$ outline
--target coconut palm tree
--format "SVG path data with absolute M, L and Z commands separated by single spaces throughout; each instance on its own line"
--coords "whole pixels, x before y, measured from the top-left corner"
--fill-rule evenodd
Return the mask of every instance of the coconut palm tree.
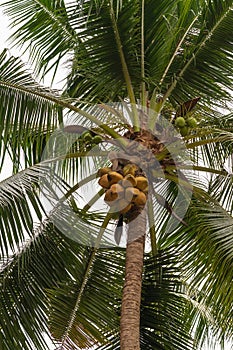
M 0 349 L 49 349 L 49 339 L 57 349 L 149 349 L 202 349 L 204 342 L 218 340 L 224 349 L 224 341 L 232 336 L 233 271 L 232 164 L 233 117 L 229 107 L 232 85 L 232 1 L 224 0 L 195 1 L 109 0 L 82 1 L 10 0 L 4 5 L 15 29 L 12 39 L 16 45 L 24 45 L 35 68 L 32 76 L 19 58 L 11 57 L 5 49 L 0 57 L 1 167 L 5 166 L 7 154 L 13 163 L 13 175 L 0 183 L 1 267 L 1 285 L 0 310 L 1 314 Z M 67 62 L 66 86 L 62 92 L 43 86 L 36 81 L 51 71 L 56 75 L 65 58 Z

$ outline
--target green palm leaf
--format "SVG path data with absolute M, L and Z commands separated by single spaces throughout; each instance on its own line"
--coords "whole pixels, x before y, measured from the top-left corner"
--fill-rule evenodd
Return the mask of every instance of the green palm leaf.
M 37 349 L 49 349 L 44 340 L 45 333 L 52 339 L 48 332 L 48 326 L 56 342 L 60 341 L 65 346 L 73 342 L 79 346 L 91 344 L 95 341 L 105 339 L 101 332 L 107 333 L 118 325 L 118 319 L 116 303 L 120 303 L 121 291 L 119 287 L 123 280 L 124 253 L 120 251 L 117 255 L 113 250 L 101 250 L 93 255 L 93 249 L 77 244 L 59 232 L 52 223 L 47 220 L 36 229 L 33 237 L 25 243 L 22 249 L 7 260 L 3 261 L 0 275 L 0 279 L 3 293 L 0 295 L 2 320 L 1 328 L 2 334 L 11 334 L 12 338 L 22 339 L 25 350 L 33 349 L 35 345 Z M 4 336 L 3 341 L 4 347 L 11 344 Z M 18 319 L 18 328 L 9 320 Z M 21 343 L 17 342 L 14 349 L 20 349 Z M 99 324 L 99 312 L 102 320 L 101 331 Z M 111 324 L 109 318 L 109 312 L 113 312 Z M 93 300 L 98 295 L 98 304 Z M 90 259 L 93 260 L 91 266 L 89 263 Z M 84 260 L 88 264 L 83 264 Z
M 106 337 L 108 333 L 118 332 L 119 322 L 119 316 L 118 312 L 120 300 L 123 278 L 122 269 L 119 267 L 124 265 L 124 253 L 119 251 L 118 253 L 110 250 L 107 251 L 101 250 L 97 253 L 93 261 L 93 252 L 91 248 L 87 253 L 86 259 L 87 265 L 80 261 L 79 267 L 74 272 L 75 281 L 70 280 L 69 284 L 63 284 L 56 288 L 47 292 L 51 301 L 50 326 L 52 333 L 57 340 L 61 339 L 61 345 L 68 349 L 72 348 L 68 343 L 73 342 L 77 348 L 88 348 L 96 342 L 106 342 Z M 91 271 L 89 263 L 92 260 L 92 266 Z M 97 296 L 98 302 L 95 301 Z
M 24 348 L 26 350 L 37 348 L 38 349 L 48 349 L 45 339 L 45 334 L 49 335 L 48 329 L 46 325 L 47 316 L 46 313 L 47 308 L 44 288 L 49 288 L 66 275 L 66 272 L 62 260 L 58 257 L 61 252 L 61 240 L 55 233 L 51 225 L 47 224 L 41 226 L 36 230 L 35 234 L 20 251 L 7 260 L 2 262 L 0 277 L 1 289 L 2 291 L 0 300 L 1 306 L 1 325 L 0 329 L 2 340 L 1 345 L 5 348 L 12 346 L 16 349 Z
M 191 338 L 190 333 L 191 322 L 188 318 L 186 322 L 180 321 L 185 319 L 182 315 L 188 307 L 188 303 L 184 296 L 184 290 L 181 282 L 179 279 L 179 271 L 173 266 L 175 258 L 170 256 L 165 252 L 160 251 L 155 262 L 153 259 L 146 260 L 145 267 L 144 285 L 142 301 L 142 339 L 143 349 L 149 348 L 168 349 L 176 348 L 179 349 L 192 349 L 195 341 Z M 177 337 L 177 332 L 180 335 Z
M 231 26 L 233 13 L 232 8 L 232 1 L 225 1 L 220 3 L 219 1 L 211 1 L 210 3 L 202 5 L 201 12 L 198 23 L 202 26 L 198 27 L 194 27 L 188 37 L 186 42 L 184 42 L 183 53 L 177 56 L 178 65 L 174 65 L 173 74 L 178 71 L 179 72 L 167 91 L 167 96 L 172 92 L 172 97 L 179 101 L 184 101 L 187 97 L 198 95 L 205 99 L 210 96 L 212 105 L 219 105 L 223 104 L 225 100 L 229 99 L 229 95 L 226 91 L 232 84 L 231 75 L 232 77 L 232 39 L 228 29 Z M 223 88 L 218 88 L 220 83 Z
M 176 2 L 169 3 L 165 1 L 155 8 L 152 0 L 145 2 L 145 25 L 144 29 L 145 43 L 145 59 L 146 77 L 150 93 L 155 88 L 176 101 L 182 102 L 198 94 L 202 96 L 203 101 L 210 102 L 205 96 L 210 95 L 212 103 L 219 104 L 218 100 L 230 99 L 225 88 L 231 87 L 231 60 L 232 44 L 230 31 L 227 30 L 232 23 L 232 0 L 221 2 L 214 0 L 207 4 L 203 1 L 197 2 L 189 1 L 184 3 Z M 112 22 L 109 1 L 99 2 L 87 1 L 76 6 L 72 4 L 65 6 L 63 2 L 57 4 L 38 1 L 36 5 L 31 1 L 24 4 L 24 13 L 29 14 L 30 18 L 16 35 L 21 42 L 35 38 L 40 44 L 36 47 L 33 43 L 33 49 L 37 57 L 39 49 L 43 48 L 43 65 L 47 65 L 51 57 L 55 57 L 58 52 L 62 55 L 75 47 L 73 66 L 69 81 L 69 93 L 73 96 L 88 97 L 92 100 L 115 100 L 119 95 L 124 96 L 126 90 L 124 70 Z M 141 3 L 136 1 L 113 2 L 113 8 L 122 49 L 130 79 L 136 92 L 142 77 L 141 70 L 141 24 L 138 19 L 141 15 Z M 21 10 L 21 5 L 12 0 L 9 4 L 9 14 L 14 19 Z M 50 25 L 51 31 L 44 30 L 45 40 L 37 28 Z M 118 95 L 110 93 L 113 82 Z M 214 74 L 215 84 L 210 80 Z M 53 32 L 53 36 L 51 41 L 51 34 L 45 34 Z M 20 15 L 18 22 L 22 22 Z M 169 90 L 165 88 L 170 85 Z
M 233 185 L 232 176 L 230 173 L 229 175 L 224 177 L 220 175 L 221 176 L 213 176 L 210 183 L 209 188 L 209 193 L 224 207 L 226 211 L 232 215 L 233 211 L 233 205 L 232 201 L 233 195 Z
M 29 50 L 31 57 L 31 61 L 35 63 L 37 67 L 37 72 L 41 72 L 45 74 L 52 69 L 55 70 L 55 74 L 60 63 L 64 56 L 73 49 L 76 44 L 77 37 L 75 31 L 69 23 L 70 18 L 67 13 L 64 1 L 49 1 L 40 0 L 36 1 L 25 1 L 21 2 L 13 1 L 8 2 L 5 12 L 11 17 L 12 21 L 11 27 L 18 29 L 12 34 L 11 38 L 17 46 L 26 46 L 25 50 Z
M 205 292 L 203 296 L 205 303 L 212 309 L 212 313 L 226 335 L 230 337 L 231 333 L 232 325 L 230 320 L 231 316 L 231 308 L 229 308 L 233 301 L 233 297 L 231 288 L 233 253 L 232 228 L 233 222 L 232 217 L 216 202 L 210 200 L 207 195 L 205 200 L 212 204 L 208 204 L 201 200 L 194 200 L 188 211 L 187 215 L 185 219 L 189 226 L 180 228 L 177 232 L 170 236 L 169 241 L 166 239 L 166 244 L 170 241 L 179 243 L 179 248 L 183 262 L 182 263 L 187 272 L 187 279 L 189 277 L 194 288 L 202 288 Z
M 35 166 L 28 168 L 5 180 L 0 183 L 0 210 L 1 214 L 0 219 L 1 235 L 0 246 L 2 255 L 8 256 L 10 250 L 14 251 L 24 243 L 26 238 L 34 236 L 34 222 L 41 222 L 45 218 L 49 219 L 51 223 L 56 223 L 57 227 L 61 227 L 70 237 L 77 241 L 87 244 L 94 244 L 94 241 L 97 236 L 101 221 L 103 217 L 103 213 L 93 211 L 90 215 L 84 211 L 75 204 L 82 194 L 76 194 L 72 202 L 72 197 L 78 189 L 92 181 L 96 182 L 96 173 L 70 187 L 59 174 L 53 166 L 53 160 L 49 159 Z M 105 240 L 111 240 L 111 232 L 106 230 Z M 89 226 L 92 222 L 92 227 Z
M 202 311 L 205 306 L 200 303 L 198 299 L 201 294 L 197 290 L 188 297 L 187 292 L 188 286 L 183 283 L 181 275 L 181 270 L 176 266 L 179 260 L 179 256 L 168 251 L 160 251 L 155 259 L 147 256 L 145 263 L 145 269 L 143 277 L 143 284 L 141 314 L 142 314 L 141 333 L 141 337 L 140 342 L 142 350 L 147 349 L 194 349 L 203 344 L 205 338 L 208 334 L 207 329 L 208 324 L 215 326 L 215 321 L 207 317 L 207 313 Z M 98 347 L 98 349 L 105 350 L 115 350 L 120 349 L 119 344 L 119 340 L 118 336 L 109 336 L 109 342 L 105 345 Z M 203 333 L 200 337 L 195 338 L 195 330 Z M 190 335 L 193 330 L 193 337 Z
M 38 161 L 42 153 L 44 145 L 48 137 L 63 119 L 60 115 L 60 108 L 54 104 L 51 100 L 45 99 L 48 94 L 54 98 L 58 96 L 55 91 L 51 91 L 40 86 L 35 81 L 25 68 L 22 62 L 18 58 L 9 57 L 5 49 L 0 56 L 0 102 L 1 118 L 0 122 L 1 128 L 1 139 L 0 150 L 2 155 L 1 166 L 2 168 L 6 153 L 9 153 L 14 165 L 16 171 L 20 166 L 20 155 L 25 151 L 27 155 L 25 162 L 27 164 L 32 164 L 31 161 Z
M 107 1 L 102 2 L 102 6 L 98 6 L 98 2 L 83 2 L 82 11 L 77 19 L 77 25 L 73 24 L 80 32 L 80 37 L 83 43 L 76 51 L 72 71 L 69 80 L 69 87 L 68 92 L 73 96 L 79 96 L 86 98 L 90 101 L 118 100 L 118 96 L 124 96 L 130 83 L 125 82 L 125 78 L 140 82 L 140 67 L 138 47 L 140 38 L 140 24 L 139 17 L 141 4 L 136 0 L 133 7 L 130 1 L 124 1 L 114 14 L 113 12 L 116 8 L 114 2 L 112 5 L 115 9 L 111 9 L 111 2 Z M 113 95 L 111 89 L 112 83 L 116 88 Z M 85 22 L 85 27 L 82 26 Z
M 34 226 L 33 221 L 36 217 L 40 221 L 43 215 L 43 209 L 36 188 L 36 184 L 38 181 L 38 169 L 31 170 L 23 172 L 5 180 L 0 183 L 0 209 L 1 217 L 0 215 L 1 237 L 0 244 L 2 257 L 3 255 L 9 256 L 9 251 L 14 251 L 25 241 L 25 237 L 33 236 L 33 230 Z

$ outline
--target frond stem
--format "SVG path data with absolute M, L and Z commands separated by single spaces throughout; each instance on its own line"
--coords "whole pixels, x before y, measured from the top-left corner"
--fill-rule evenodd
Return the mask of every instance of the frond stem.
M 62 340 L 61 347 L 65 346 L 66 341 L 69 336 L 70 331 L 75 321 L 77 311 L 78 311 L 82 296 L 85 288 L 88 281 L 88 278 L 91 272 L 96 253 L 97 253 L 101 239 L 108 224 L 112 217 L 111 213 L 108 212 L 103 222 L 96 240 L 95 246 L 93 247 L 91 252 L 89 258 L 83 278 L 83 281 L 80 288 L 74 308 L 71 314 L 71 316 L 65 332 L 62 338 Z
M 150 237 L 151 241 L 151 245 L 152 253 L 153 257 L 156 257 L 158 250 L 157 248 L 156 235 L 155 227 L 154 214 L 152 200 L 151 195 L 148 199 L 147 204 L 147 210 L 149 225 Z
M 141 19 L 141 77 L 142 81 L 141 86 L 141 102 L 142 106 L 146 106 L 146 95 L 145 76 L 145 47 L 144 28 L 145 4 L 145 0 L 142 0 Z
M 60 18 L 54 15 L 55 11 L 49 11 L 47 7 L 40 2 L 42 1 L 35 0 L 34 1 L 38 6 L 42 8 L 45 13 L 55 22 L 59 25 L 58 26 L 62 27 L 62 28 L 67 35 L 67 36 L 71 37 L 74 41 L 76 40 L 67 29 L 66 26 L 62 25 L 64 24 L 60 22 L 62 21 L 57 20 Z
M 182 169 L 192 170 L 204 172 L 220 175 L 227 176 L 228 174 L 227 172 L 223 170 L 219 170 L 207 167 L 200 166 L 196 166 L 195 165 L 191 166 L 181 166 Z
M 82 186 L 89 182 L 90 181 L 96 178 L 96 174 L 93 174 L 91 175 L 86 178 L 82 180 L 76 184 L 61 198 L 59 202 L 63 201 L 70 197 L 74 192 Z
M 233 140 L 233 136 L 231 134 L 231 140 L 229 140 L 229 139 L 222 136 L 223 137 L 217 137 L 210 139 L 200 140 L 192 143 L 186 144 L 187 149 L 194 149 L 198 146 L 206 145 L 207 144 L 216 143 L 228 140 L 231 141 Z
M 163 103 L 160 110 L 162 109 L 167 99 L 170 95 L 176 86 L 177 82 L 181 79 L 184 74 L 189 67 L 191 63 L 195 60 L 197 55 L 202 48 L 204 47 L 215 31 L 216 30 L 227 15 L 231 9 L 228 9 L 221 17 L 213 27 L 212 29 L 202 42 L 199 45 L 196 50 L 196 51 L 187 62 L 183 68 L 177 76 L 178 77 L 175 77 L 172 83 L 166 92 L 163 97 Z
M 95 204 L 98 199 L 105 193 L 105 189 L 102 188 L 102 189 L 93 196 L 87 204 L 83 207 L 82 211 L 86 212 L 91 208 L 93 204 Z
M 178 165 L 170 166 L 166 166 L 166 171 L 171 171 L 179 169 L 180 170 L 184 170 L 182 169 L 188 170 L 192 170 L 216 174 L 219 175 L 227 176 L 228 174 L 226 171 L 222 170 L 215 169 L 207 167 L 192 165 L 186 165 L 180 164 L 177 166 Z M 155 172 L 154 173 L 155 175 Z
M 38 96 L 48 101 L 50 101 L 56 104 L 56 105 L 61 106 L 64 108 L 68 108 L 68 109 L 80 114 L 85 117 L 89 120 L 97 125 L 111 136 L 115 139 L 120 138 L 120 143 L 124 141 L 121 136 L 110 127 L 106 124 L 102 124 L 101 121 L 91 114 L 85 111 L 80 108 L 73 105 L 68 102 L 63 100 L 59 97 L 40 91 L 33 89 L 29 89 L 23 86 L 18 85 L 8 82 L 4 81 L 0 81 L 0 85 L 4 86 L 33 95 Z
M 133 110 L 133 122 L 135 129 L 135 131 L 140 129 L 139 128 L 139 120 L 138 113 L 136 107 L 136 101 L 134 93 L 132 84 L 124 54 L 120 36 L 117 25 L 114 11 L 112 3 L 112 1 L 110 1 L 110 15 L 113 26 L 113 28 L 115 36 L 117 46 L 120 57 L 123 73 L 125 80 L 129 96 L 130 102 L 132 106 Z
M 188 28 L 185 32 L 183 36 L 179 42 L 169 62 L 167 66 L 159 83 L 159 85 L 162 85 L 163 82 L 168 72 L 168 71 L 174 60 L 175 59 L 178 52 L 186 37 L 186 36 L 192 27 L 193 25 L 196 21 L 198 17 L 199 16 L 196 16 L 191 23 Z

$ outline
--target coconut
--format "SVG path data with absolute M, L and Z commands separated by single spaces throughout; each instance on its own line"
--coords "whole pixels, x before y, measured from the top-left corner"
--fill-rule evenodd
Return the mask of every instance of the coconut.
M 135 205 L 140 206 L 144 206 L 146 204 L 147 198 L 145 194 L 145 192 L 144 194 L 141 190 L 140 193 L 135 197 L 134 197 L 133 201 Z
M 97 177 L 101 177 L 101 176 L 110 172 L 111 170 L 111 168 L 109 167 L 102 167 L 104 168 L 100 168 L 97 173 Z
M 122 198 L 124 195 L 124 188 L 118 183 L 111 185 L 110 190 L 113 191 L 111 192 L 115 194 L 115 192 L 118 196 L 118 198 Z
M 129 174 L 130 174 L 134 176 L 135 176 L 136 171 L 138 170 L 138 166 L 135 164 L 130 163 L 126 165 L 125 165 L 123 169 L 123 175 L 125 176 Z
M 129 202 L 134 202 L 134 199 L 140 194 L 140 190 L 136 188 L 132 187 L 128 187 L 127 189 L 126 187 L 125 194 L 125 199 Z
M 102 137 L 98 135 L 97 135 L 95 136 L 94 136 L 92 140 L 94 144 L 100 144 L 98 143 L 102 142 Z
M 186 124 L 186 122 L 184 118 L 182 117 L 177 117 L 175 120 L 175 125 L 180 128 L 185 126 Z
M 146 177 L 140 176 L 138 177 L 136 177 L 136 187 L 140 190 L 144 192 L 147 192 L 148 190 L 148 179 Z
M 196 118 L 192 117 L 189 117 L 187 120 L 187 125 L 192 128 L 195 128 L 197 126 L 197 122 Z
M 134 188 L 136 185 L 136 179 L 133 175 L 129 174 L 125 176 L 122 181 L 122 186 L 125 187 L 133 186 Z
M 107 175 L 109 183 L 110 183 L 110 187 L 113 184 L 117 183 L 123 179 L 123 176 L 119 173 L 114 171 L 110 171 Z
M 108 174 L 105 174 L 101 176 L 98 182 L 100 186 L 102 186 L 104 188 L 108 189 L 111 185 L 108 178 Z

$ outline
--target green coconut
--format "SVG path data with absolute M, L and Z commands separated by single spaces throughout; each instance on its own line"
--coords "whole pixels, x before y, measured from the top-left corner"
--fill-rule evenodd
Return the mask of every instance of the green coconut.
M 90 132 L 88 131 L 87 131 L 83 133 L 82 136 L 83 140 L 87 142 L 92 140 L 93 137 L 92 136 Z
M 98 135 L 97 135 L 95 136 L 94 136 L 92 141 L 94 142 L 92 143 L 99 144 L 101 141 L 102 143 L 102 137 Z
M 192 128 L 196 127 L 197 126 L 197 122 L 196 118 L 192 117 L 189 117 L 187 120 L 187 125 Z
M 187 136 L 189 132 L 189 128 L 187 126 L 183 126 L 185 127 L 180 128 L 180 134 L 183 136 Z
M 180 128 L 184 127 L 186 124 L 186 122 L 184 118 L 182 117 L 177 117 L 175 121 L 175 125 Z

